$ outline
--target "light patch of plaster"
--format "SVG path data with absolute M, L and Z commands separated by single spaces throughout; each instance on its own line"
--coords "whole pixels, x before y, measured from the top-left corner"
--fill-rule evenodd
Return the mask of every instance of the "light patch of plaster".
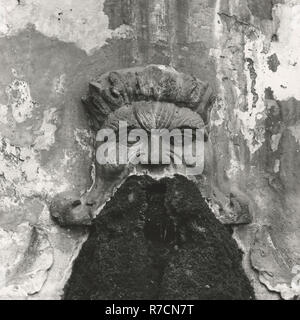
M 300 144 L 300 120 L 298 120 L 295 125 L 291 126 L 288 127 L 289 130 L 294 137 L 297 143 Z
M 70 248 L 68 252 L 54 248 L 54 255 L 55 261 L 52 269 L 49 273 L 48 278 L 43 287 L 36 297 L 33 297 L 33 299 L 37 299 L 41 298 L 43 299 L 60 300 L 64 293 L 64 288 L 67 282 L 71 275 L 74 262 L 78 255 L 84 243 L 87 239 L 88 235 L 87 233 L 81 236 L 76 240 L 71 238 L 70 235 L 63 235 L 61 230 L 55 229 L 57 236 L 63 238 L 68 238 Z
M 24 75 L 19 73 L 15 68 L 12 68 L 11 71 L 13 76 L 17 79 L 25 78 L 24 77 Z
M 65 88 L 66 76 L 65 74 L 61 74 L 60 76 L 56 77 L 53 81 L 53 92 L 57 94 L 63 94 L 65 92 Z
M 54 124 L 56 120 L 56 116 L 55 115 L 56 109 L 54 108 L 50 109 L 44 111 L 43 121 L 40 129 L 34 133 L 39 135 L 35 140 L 34 144 L 34 148 L 37 150 L 49 150 L 51 146 L 55 143 L 55 133 L 57 129 L 56 125 Z
M 226 119 L 226 106 L 223 99 L 217 99 L 216 100 L 212 109 L 210 121 L 210 126 L 213 126 L 218 127 L 222 125 Z
M 220 89 L 223 90 L 222 93 L 224 93 L 224 91 L 222 84 L 222 79 L 221 74 L 222 70 L 221 68 L 222 64 L 220 63 L 219 58 L 221 56 L 222 52 L 221 42 L 220 39 L 222 39 L 223 33 L 223 25 L 220 18 L 219 13 L 221 4 L 221 0 L 217 0 L 215 5 L 214 24 L 214 30 L 215 48 L 211 48 L 210 51 L 210 56 L 214 57 L 218 62 L 217 65 L 217 70 L 218 72 L 216 73 L 220 84 Z
M 92 158 L 94 150 L 91 143 L 92 137 L 92 135 L 90 131 L 86 129 L 81 129 L 77 128 L 74 130 L 74 134 L 75 140 L 82 150 L 87 154 L 88 154 L 89 158 Z
M 62 175 L 59 181 L 55 181 L 54 176 L 56 176 L 52 170 L 44 170 L 41 166 L 39 160 L 39 153 L 31 147 L 17 147 L 10 144 L 9 140 L 2 138 L 0 141 L 0 147 L 1 151 L 0 156 L 0 175 L 5 182 L 6 186 L 11 186 L 15 191 L 18 196 L 29 196 L 43 195 L 47 197 L 68 190 L 71 186 Z
M 0 122 L 4 124 L 7 124 L 8 122 L 7 118 L 8 108 L 6 105 L 0 104 Z
M 0 260 L 1 264 L 0 277 L 0 298 L 5 299 L 22 298 L 36 293 L 41 289 L 47 278 L 47 273 L 53 263 L 53 251 L 51 246 L 45 233 L 41 230 L 31 226 L 27 222 L 19 225 L 15 231 L 6 231 L 0 228 Z
M 123 24 L 111 32 L 111 38 L 116 39 L 135 39 L 136 37 L 134 30 L 131 26 Z
M 222 49 L 220 44 L 220 40 L 223 34 L 223 25 L 219 16 L 219 13 L 221 4 L 221 0 L 217 0 L 215 6 L 214 21 L 213 26 L 214 24 L 214 30 L 215 48 L 210 49 L 209 55 L 215 58 L 217 62 L 216 65 L 217 71 L 216 75 L 219 83 L 220 96 L 221 98 L 216 100 L 215 104 L 219 108 L 212 107 L 212 113 L 211 126 L 218 126 L 222 125 L 225 119 L 226 106 L 224 102 L 226 94 L 225 89 L 222 82 L 222 64 L 219 57 L 222 55 Z
M 158 0 L 154 0 L 153 3 L 153 9 L 150 14 L 149 20 L 150 32 L 150 40 L 151 42 L 162 41 L 168 41 L 169 35 L 166 18 L 167 16 L 166 9 L 166 5 L 164 1 Z
M 274 95 L 277 100 L 287 100 L 293 97 L 298 100 L 300 100 L 300 92 L 299 88 L 300 74 L 300 39 L 299 35 L 300 13 L 300 1 L 289 1 L 285 4 L 279 4 L 274 8 L 273 15 L 280 23 L 277 33 L 279 41 L 271 43 L 270 51 L 268 55 L 276 54 L 280 62 L 276 73 L 273 72 L 269 69 L 267 61 L 267 55 L 260 55 L 260 63 L 261 67 L 260 72 L 261 76 L 264 80 L 265 87 L 271 87 L 274 92 Z
M 71 152 L 67 150 L 64 150 L 63 152 L 64 156 L 61 161 L 62 165 L 65 167 L 67 167 L 71 160 L 72 161 L 74 160 L 74 158 Z
M 6 88 L 6 93 L 8 97 L 8 105 L 11 106 L 13 116 L 16 122 L 20 123 L 32 117 L 32 113 L 37 104 L 33 100 L 31 96 L 29 85 L 25 81 L 16 79 Z
M 248 28 L 248 32 L 256 35 L 257 40 L 247 40 L 244 47 L 245 55 L 244 72 L 247 85 L 247 100 L 244 99 L 245 93 L 237 85 L 240 81 L 238 70 L 234 70 L 235 68 L 230 58 L 224 57 L 224 50 L 223 46 L 228 45 L 222 42 L 226 37 L 223 25 L 219 15 L 220 5 L 220 1 L 217 1 L 216 6 L 214 26 L 215 48 L 210 50 L 210 55 L 216 59 L 217 73 L 216 72 L 219 85 L 220 96 L 223 101 L 227 101 L 228 95 L 224 83 L 224 73 L 227 78 L 230 73 L 230 77 L 229 81 L 236 85 L 232 86 L 232 93 L 236 102 L 235 114 L 240 122 L 240 129 L 246 141 L 251 154 L 254 154 L 263 144 L 265 140 L 263 126 L 259 127 L 257 125 L 258 122 L 263 123 L 265 117 L 264 92 L 265 87 L 259 85 L 260 79 L 256 79 L 255 96 L 253 92 L 253 70 L 250 70 L 249 65 L 249 61 L 253 61 L 253 68 L 257 67 L 257 62 L 260 54 L 264 48 L 264 35 L 258 33 L 257 29 L 249 25 Z M 222 124 L 221 119 L 214 124 L 218 126 Z
M 265 38 L 263 34 L 260 33 L 255 40 L 250 40 L 246 41 L 244 50 L 245 54 L 245 60 L 244 73 L 247 80 L 247 111 L 235 110 L 236 114 L 241 122 L 241 130 L 248 144 L 249 149 L 252 155 L 262 146 L 265 140 L 265 130 L 263 126 L 259 128 L 257 124 L 258 119 L 261 123 L 265 117 L 265 113 L 264 92 L 265 89 L 264 82 L 257 74 L 255 88 L 257 96 L 255 98 L 254 96 L 252 88 L 253 79 L 251 77 L 251 73 L 248 67 L 247 59 L 253 62 L 253 67 L 256 73 L 260 67 L 259 58 L 264 49 L 264 42 Z M 257 34 L 257 30 L 252 30 L 256 32 Z M 253 100 L 257 98 L 257 101 Z
M 15 79 L 11 84 L 6 87 L 6 92 L 8 101 L 6 105 L 0 105 L 0 122 L 7 124 L 8 122 L 8 118 L 11 114 L 17 123 L 21 123 L 33 117 L 33 112 L 39 109 L 40 105 L 32 99 L 28 83 L 22 80 Z M 55 124 L 57 120 L 55 108 L 51 108 L 44 111 L 41 125 L 39 129 L 33 132 L 34 138 L 33 144 L 35 150 L 49 150 L 51 146 L 55 143 L 55 133 L 57 128 Z M 63 89 L 62 85 L 64 80 L 64 75 L 59 77 L 60 82 L 57 88 L 56 88 L 60 93 Z M 31 130 L 31 126 L 27 129 Z M 23 133 L 24 136 L 26 133 Z
M 34 227 L 27 222 L 22 223 L 16 227 L 14 231 L 8 231 L 0 228 L 0 299 L 35 299 L 39 300 L 50 299 L 61 299 L 64 287 L 71 273 L 73 263 L 88 235 L 85 230 L 75 232 L 58 227 L 51 218 L 46 203 L 40 216 Z
M 272 135 L 271 140 L 271 148 L 273 152 L 277 151 L 278 149 L 279 143 L 282 135 L 283 134 L 280 133 Z
M 78 255 L 82 246 L 87 239 L 88 235 L 87 230 L 82 230 L 81 232 L 69 230 L 60 227 L 50 218 L 50 214 L 47 206 L 45 205 L 39 220 L 38 224 L 41 225 L 47 234 L 50 243 L 53 248 L 53 255 L 54 261 L 52 266 L 48 273 L 47 278 L 42 288 L 36 295 L 28 297 L 30 299 L 45 299 L 58 300 L 62 297 L 65 285 L 71 274 L 74 261 Z
M 34 25 L 37 30 L 46 36 L 57 38 L 62 41 L 75 43 L 80 48 L 84 50 L 89 54 L 106 44 L 106 40 L 113 37 L 126 37 L 132 33 L 128 27 L 121 27 L 114 31 L 109 29 L 109 21 L 103 10 L 105 0 L 87 0 L 83 1 L 73 0 L 53 0 L 49 1 L 39 0 L 27 0 L 18 5 L 17 1 L 0 0 L 0 36 L 11 36 L 26 28 L 29 24 Z
M 244 170 L 244 165 L 239 162 L 236 160 L 232 158 L 231 157 L 230 163 L 230 167 L 226 172 L 227 175 L 229 179 L 234 179 L 240 172 Z
M 246 138 L 248 146 L 252 155 L 262 146 L 265 140 L 265 120 L 268 110 L 265 99 L 265 89 L 270 87 L 273 92 L 276 100 L 284 100 L 292 97 L 298 99 L 300 92 L 298 87 L 299 79 L 299 63 L 294 58 L 299 59 L 299 33 L 296 27 L 299 23 L 297 10 L 292 9 L 292 5 L 300 5 L 300 0 L 274 6 L 274 16 L 272 21 L 260 21 L 254 25 L 259 25 L 258 29 L 252 30 L 251 26 L 247 23 L 238 26 L 232 22 L 230 32 L 222 32 L 221 25 L 217 24 L 218 19 L 216 15 L 215 24 L 216 49 L 211 51 L 217 62 L 217 73 L 222 93 L 223 88 L 228 84 L 233 92 L 239 84 L 243 94 L 231 100 L 237 104 L 227 110 L 241 108 L 236 113 L 238 120 L 236 125 L 241 127 L 242 135 Z M 257 281 L 257 275 L 253 273 L 253 266 L 249 264 L 249 249 L 253 244 L 252 236 L 256 227 L 263 223 L 269 224 L 270 203 L 268 198 L 272 194 L 266 188 L 255 183 L 253 189 L 252 185 L 248 191 L 251 196 L 251 204 L 254 204 L 253 210 L 254 223 L 249 226 L 237 228 L 235 234 L 239 233 L 241 247 L 245 253 L 243 261 L 244 268 L 256 287 L 255 291 L 259 290 L 262 295 L 270 296 L 270 292 L 264 292 L 260 283 L 263 283 L 272 291 L 280 292 L 283 297 L 292 298 L 300 289 L 296 289 L 291 295 L 290 280 L 285 277 L 289 272 L 283 272 L 284 278 L 279 277 L 276 263 L 270 262 L 272 275 L 267 275 L 264 279 L 265 267 L 263 257 L 258 257 L 258 261 L 262 262 L 263 266 L 258 267 L 260 282 Z M 239 64 L 230 65 L 230 57 L 236 57 L 226 50 L 232 43 L 244 49 L 244 57 L 238 56 L 240 62 L 245 58 L 244 76 L 247 82 L 247 90 L 244 91 L 244 78 Z M 275 52 L 280 62 L 277 72 L 270 71 L 267 58 Z M 235 10 L 228 10 L 228 20 L 235 14 L 242 15 L 239 1 L 229 1 L 228 5 L 232 5 Z M 280 135 L 275 135 L 272 140 L 272 150 L 277 151 Z M 256 177 L 255 182 L 260 180 L 256 166 L 252 166 L 250 176 Z M 280 171 L 280 160 L 275 160 L 274 169 L 276 173 Z M 279 13 L 282 7 L 291 14 L 281 17 Z M 292 126 L 292 132 L 298 142 L 297 126 Z M 288 89 L 288 84 L 281 81 L 286 79 L 293 84 L 292 90 Z M 234 78 L 232 68 L 238 69 L 239 78 Z M 279 41 L 271 42 L 273 34 L 277 34 Z M 237 30 L 237 41 L 230 42 L 230 36 L 234 37 Z M 247 101 L 240 102 L 238 98 L 246 95 Z M 286 20 L 277 31 L 278 24 L 282 19 Z M 279 74 L 284 67 L 288 67 L 286 73 Z M 268 246 L 275 252 L 274 245 L 268 242 Z M 298 39 L 294 43 L 290 43 L 295 35 Z M 239 34 L 245 31 L 242 38 L 238 38 Z M 294 25 L 295 30 L 291 30 L 290 24 Z M 231 187 L 235 181 L 231 179 L 230 183 Z M 283 54 L 278 53 L 278 46 Z M 264 30 L 265 35 L 258 30 Z M 230 123 L 234 128 L 236 123 Z M 296 72 L 289 72 L 294 68 Z M 264 245 L 258 245 L 259 249 Z M 221 82 L 223 76 L 223 87 Z M 289 32 L 293 33 L 292 38 Z M 280 252 L 278 247 L 276 252 Z M 223 55 L 222 59 L 218 58 Z
M 14 197 L 10 196 L 2 196 L 0 199 L 0 204 L 1 210 L 8 210 L 12 208 L 12 207 L 16 207 L 15 208 L 19 206 L 19 203 Z
M 223 26 L 222 24 L 219 16 L 221 4 L 221 0 L 217 0 L 215 5 L 214 22 L 214 35 L 217 42 L 222 36 L 223 32 Z
M 274 168 L 274 172 L 277 173 L 280 171 L 280 160 L 278 159 L 275 160 Z
M 259 276 L 259 280 L 272 292 L 278 292 L 284 300 L 292 300 L 299 297 L 300 295 L 300 287 L 298 283 L 300 276 L 300 274 L 295 275 L 290 285 L 283 283 L 278 284 L 274 285 L 271 285 L 270 282 L 265 280 L 263 273 L 262 272 Z M 293 280 L 297 280 L 297 284 L 294 283 Z

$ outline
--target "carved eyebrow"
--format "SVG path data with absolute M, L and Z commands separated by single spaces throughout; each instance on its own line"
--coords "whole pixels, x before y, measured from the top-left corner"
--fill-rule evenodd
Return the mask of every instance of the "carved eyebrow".
M 180 108 L 171 103 L 155 102 L 150 101 L 146 102 L 135 102 L 133 105 L 122 107 L 109 115 L 103 126 L 105 128 L 110 128 L 118 132 L 120 121 L 126 121 L 128 130 L 136 128 L 141 128 L 149 131 L 152 129 L 168 129 L 170 130 L 178 128 L 183 128 L 200 129 L 204 127 L 204 123 L 200 115 L 193 111 L 184 107 Z

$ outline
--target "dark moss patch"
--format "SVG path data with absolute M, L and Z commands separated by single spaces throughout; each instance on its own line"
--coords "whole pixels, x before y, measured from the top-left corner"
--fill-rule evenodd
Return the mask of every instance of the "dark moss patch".
M 214 216 L 195 185 L 183 177 L 177 176 L 173 179 L 167 178 L 157 181 L 147 176 L 139 177 L 132 177 L 128 178 L 102 212 L 94 221 L 89 238 L 83 247 L 74 265 L 72 274 L 66 286 L 64 298 L 69 300 L 74 299 L 250 299 L 254 297 L 252 288 L 241 266 L 242 255 L 227 229 Z

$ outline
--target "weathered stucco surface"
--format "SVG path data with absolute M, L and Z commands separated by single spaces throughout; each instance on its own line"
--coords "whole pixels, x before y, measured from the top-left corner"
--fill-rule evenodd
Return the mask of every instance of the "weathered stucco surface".
M 78 199 L 92 184 L 93 135 L 80 100 L 86 92 L 89 80 L 107 71 L 153 63 L 169 65 L 181 72 L 190 73 L 211 83 L 219 96 L 212 112 L 210 134 L 211 149 L 200 188 L 209 201 L 217 217 L 224 223 L 234 225 L 234 237 L 244 252 L 244 267 L 255 288 L 257 298 L 292 298 L 299 295 L 298 275 L 300 262 L 300 185 L 299 181 L 300 105 L 300 90 L 298 86 L 300 62 L 300 45 L 297 29 L 300 17 L 300 0 L 240 0 L 236 1 L 224 0 L 87 0 L 83 2 L 72 0 L 49 1 L 33 0 L 0 0 L 0 128 L 1 139 L 0 188 L 0 298 L 38 299 L 59 298 L 70 273 L 72 263 L 87 235 L 86 229 L 60 228 L 49 217 L 49 202 L 58 195 L 71 201 Z M 251 216 L 252 222 L 241 226 L 236 210 L 229 211 L 237 201 Z

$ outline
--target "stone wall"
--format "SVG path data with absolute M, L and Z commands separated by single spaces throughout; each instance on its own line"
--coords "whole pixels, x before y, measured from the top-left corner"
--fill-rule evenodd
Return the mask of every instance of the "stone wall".
M 87 230 L 79 228 L 60 228 L 49 218 L 49 203 L 58 194 L 71 198 L 78 197 L 91 187 L 93 180 L 93 135 L 80 99 L 87 91 L 89 80 L 107 71 L 150 64 L 170 65 L 178 71 L 193 74 L 198 78 L 209 82 L 218 94 L 217 102 L 211 113 L 210 141 L 212 146 L 201 187 L 202 194 L 207 197 L 217 217 L 224 223 L 233 225 L 235 239 L 244 253 L 244 268 L 254 287 L 257 298 L 292 298 L 300 293 L 296 275 L 299 271 L 300 240 L 299 195 L 300 91 L 297 87 L 300 46 L 297 28 L 300 17 L 300 0 L 294 0 L 121 0 L 87 0 L 83 2 L 74 0 L 0 0 L 0 130 L 1 134 L 0 193 L 0 297 L 5 298 L 36 299 L 60 298 L 72 268 L 72 264 L 87 236 Z M 247 209 L 252 222 L 241 226 L 238 214 L 244 210 L 229 210 L 236 202 Z

